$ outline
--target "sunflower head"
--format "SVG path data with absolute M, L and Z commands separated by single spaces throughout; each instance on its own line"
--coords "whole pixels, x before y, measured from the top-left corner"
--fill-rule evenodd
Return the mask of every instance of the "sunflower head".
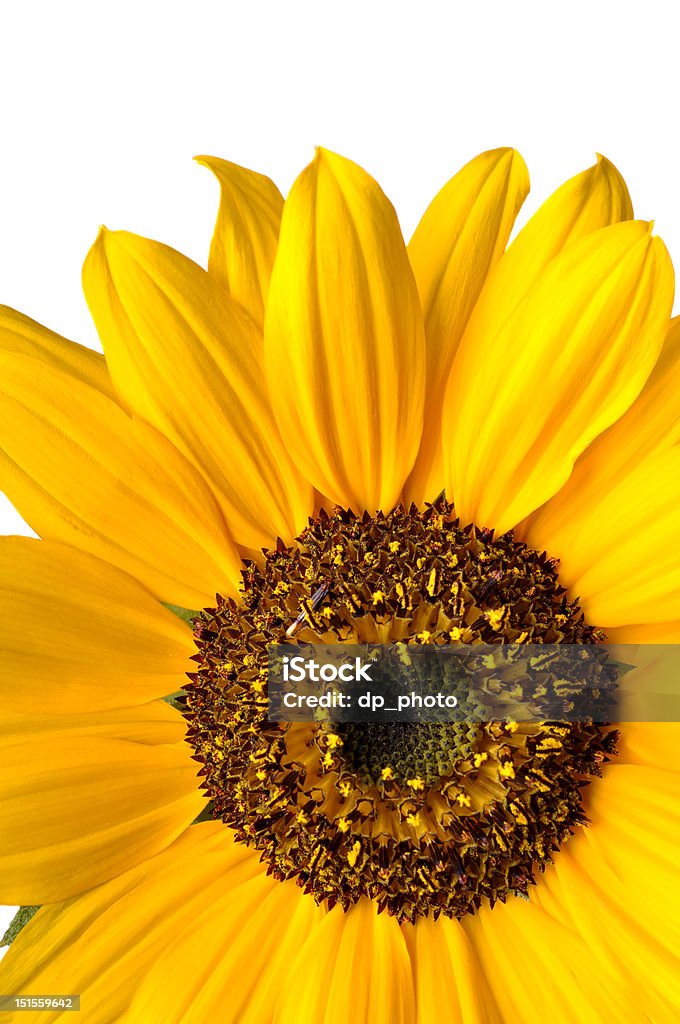
M 237 839 L 255 847 L 278 879 L 293 878 L 317 899 L 348 908 L 365 895 L 402 921 L 433 913 L 459 916 L 526 889 L 575 825 L 586 822 L 580 789 L 615 748 L 612 730 L 589 724 L 449 723 L 319 723 L 280 725 L 267 720 L 268 646 L 294 638 L 301 642 L 406 644 L 595 643 L 602 639 L 559 584 L 556 563 L 507 535 L 494 540 L 493 531 L 461 526 L 450 504 L 441 499 L 423 511 L 398 509 L 372 517 L 337 509 L 314 518 L 293 547 L 281 544 L 244 568 L 241 600 L 223 599 L 195 619 L 198 671 L 191 674 L 183 710 L 214 814 L 235 830 Z M 521 679 L 511 684 L 521 707 Z

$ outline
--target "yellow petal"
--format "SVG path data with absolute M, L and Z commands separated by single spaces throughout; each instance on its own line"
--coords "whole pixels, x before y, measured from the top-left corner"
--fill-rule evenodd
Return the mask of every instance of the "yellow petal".
M 618 686 L 616 719 L 624 724 L 623 728 L 627 731 L 631 728 L 631 723 L 662 723 L 677 717 L 680 706 L 680 648 L 670 639 L 657 642 L 628 643 L 624 640 L 625 646 L 610 648 L 613 659 L 630 667 L 620 680 Z M 608 642 L 617 644 L 617 634 L 628 632 L 627 628 L 606 630 Z M 653 633 L 657 632 L 657 624 L 645 627 Z M 639 633 L 646 628 L 639 625 L 633 629 Z
M 43 907 L 22 931 L 0 963 L 0 991 L 9 992 L 47 993 L 73 991 L 81 994 L 83 1008 L 87 1007 L 87 1024 L 120 1024 L 125 1018 L 137 988 L 172 937 L 190 932 L 194 918 L 223 894 L 264 873 L 257 853 L 230 839 L 230 832 L 222 823 L 206 822 L 187 829 L 174 844 L 153 858 L 89 892 L 52 907 Z M 53 1024 L 60 1011 L 37 1011 L 31 1015 L 38 1024 Z M 216 918 L 214 925 L 218 930 L 222 923 Z M 282 884 L 269 880 L 272 886 Z
M 195 651 L 190 630 L 183 621 L 163 607 L 134 578 L 95 557 L 60 544 L 20 537 L 0 538 L 0 648 L 3 654 L 0 681 L 4 714 L 48 714 L 137 704 L 178 691 L 191 664 L 189 658 Z
M 250 315 L 256 324 L 261 328 L 278 237 L 283 201 L 280 191 L 268 177 L 220 158 L 202 156 L 195 159 L 213 171 L 220 184 L 221 191 L 220 204 L 209 256 L 209 272 Z
M 680 990 L 677 984 L 677 964 L 680 953 L 680 903 L 677 892 L 678 797 L 677 774 L 631 764 L 617 764 L 607 767 L 603 781 L 589 789 L 589 813 L 593 822 L 562 849 L 536 890 L 537 900 L 568 926 L 587 934 L 593 971 L 602 965 L 618 974 L 622 991 L 631 986 L 630 1006 L 644 1006 L 651 1021 L 677 1020 L 680 1009 Z
M 680 552 L 678 510 L 680 506 L 680 446 L 658 451 L 614 482 L 606 493 L 595 495 L 570 518 L 565 520 L 557 504 L 552 515 L 541 516 L 540 526 L 528 532 L 529 543 L 541 545 L 549 538 L 549 554 L 560 559 L 559 578 L 580 601 L 589 621 L 603 628 L 670 621 L 680 618 Z
M 117 404 L 80 380 L 55 369 L 51 364 L 26 356 L 0 353 L 0 485 L 25 520 L 45 539 L 65 542 L 104 559 L 139 578 L 160 599 L 192 609 L 210 605 L 220 587 L 232 591 L 239 572 L 239 559 L 211 493 L 191 465 L 164 437 L 142 421 L 131 419 Z
M 602 431 L 621 416 L 639 394 L 659 355 L 673 299 L 673 271 L 666 249 L 643 222 L 627 222 L 594 232 L 568 247 L 550 263 L 521 304 L 502 323 L 498 319 L 488 333 L 480 333 L 472 320 L 459 349 L 449 382 L 443 423 L 448 493 L 455 495 L 457 511 L 464 519 L 505 532 L 551 497 L 566 481 L 580 452 Z
M 568 245 L 580 240 L 592 231 L 633 218 L 633 211 L 631 201 L 625 182 L 615 166 L 607 159 L 598 155 L 597 163 L 570 179 L 557 189 L 532 217 L 520 232 L 494 270 L 484 294 L 485 311 L 501 320 L 523 299 L 550 261 Z
M 579 933 L 552 917 L 536 904 L 511 896 L 505 906 L 485 907 L 463 923 L 479 961 L 480 970 L 503 1013 L 502 1022 L 511 1021 L 515 1024 L 535 1024 L 544 1020 L 556 1024 L 571 1024 L 575 1021 L 604 1023 L 612 1020 L 631 1021 L 628 1015 L 631 993 L 623 984 L 614 967 L 602 962 L 594 962 L 589 947 L 587 930 Z
M 461 922 L 443 917 L 436 921 L 430 918 L 419 918 L 414 927 L 409 925 L 402 926 L 411 932 L 416 990 L 417 1012 L 417 1024 L 441 1024 L 444 1007 L 448 1024 L 504 1024 L 503 1015 L 492 997 L 478 961 Z
M 327 913 L 292 882 L 281 883 L 267 876 L 263 869 L 257 876 L 227 891 L 219 897 L 198 907 L 190 928 L 169 939 L 167 946 L 158 956 L 135 996 L 127 1019 L 130 1024 L 146 1024 L 156 1018 L 167 1024 L 202 1024 L 217 1020 L 222 1024 L 261 1024 L 272 1019 L 273 1006 L 282 988 L 296 983 L 289 975 L 291 961 Z
M 65 899 L 96 886 L 159 852 L 175 840 L 203 809 L 206 801 L 199 792 L 196 765 L 186 744 L 153 745 L 117 738 L 118 723 L 114 717 L 107 735 L 98 730 L 89 735 L 88 726 L 61 735 L 58 728 L 41 733 L 14 734 L 0 739 L 0 900 L 12 904 L 40 904 Z
M 114 737 L 150 745 L 182 744 L 187 732 L 187 721 L 178 710 L 165 700 L 153 700 L 145 704 L 128 707 L 118 707 L 102 710 L 72 710 L 67 707 L 58 713 L 45 711 L 16 713 L 3 716 L 3 731 L 8 735 L 26 737 L 30 734 L 57 732 L 64 743 L 68 743 L 70 737 L 95 736 Z
M 5 306 L 0 306 L 0 351 L 33 356 L 49 360 L 55 367 L 71 374 L 109 397 L 114 398 L 113 388 L 103 355 L 79 344 L 69 341 L 15 310 Z
M 668 327 L 661 353 L 641 393 L 625 413 L 591 444 L 578 459 L 568 480 L 549 502 L 526 520 L 519 528 L 519 534 L 535 546 L 550 544 L 552 535 L 577 522 L 583 509 L 588 509 L 605 496 L 621 477 L 635 469 L 644 458 L 680 442 L 680 403 L 676 400 L 680 389 L 680 318 L 675 318 Z
M 650 645 L 665 644 L 680 644 L 680 621 L 674 621 L 627 625 L 617 628 L 608 628 L 607 633 L 607 642 L 613 644 L 646 644 Z
M 627 722 L 621 725 L 619 738 L 617 742 L 617 763 L 644 765 L 660 768 L 676 774 L 680 772 L 680 760 L 678 754 L 680 750 L 680 722 L 645 722 L 631 723 Z
M 353 162 L 320 149 L 315 159 L 296 180 L 285 205 L 265 320 L 265 352 L 271 399 L 285 442 L 302 472 L 326 498 L 358 511 L 392 508 L 416 456 L 421 433 L 424 390 L 424 335 L 418 295 L 394 209 L 374 180 Z
M 298 1024 L 301 1020 L 320 1024 L 354 1024 L 359 1021 L 374 1024 L 416 1024 L 412 969 L 405 940 L 395 919 L 386 915 L 378 916 L 373 902 L 363 899 L 346 914 L 337 908 L 329 913 L 311 933 L 291 963 L 287 984 L 281 986 L 274 1016 L 275 1024 Z
M 432 500 L 443 488 L 444 475 L 441 436 L 441 420 L 445 386 L 459 342 L 490 269 L 503 253 L 517 214 L 529 190 L 528 172 L 522 158 L 512 149 L 502 148 L 483 153 L 468 163 L 441 189 L 424 214 L 408 246 L 408 255 L 413 268 L 425 320 L 426 343 L 427 397 L 421 449 L 406 487 L 406 499 L 420 504 L 427 499 Z
M 277 535 L 289 540 L 303 528 L 312 509 L 311 489 L 301 479 L 285 451 L 268 406 L 262 361 L 262 340 L 253 322 L 199 266 L 168 247 L 125 232 L 101 232 L 84 265 L 84 286 L 88 302 L 100 335 L 114 384 L 125 405 L 167 435 L 200 469 L 216 494 L 235 540 L 247 547 L 271 546 Z

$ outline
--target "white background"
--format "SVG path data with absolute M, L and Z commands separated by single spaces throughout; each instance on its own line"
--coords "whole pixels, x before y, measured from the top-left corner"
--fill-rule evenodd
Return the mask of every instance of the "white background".
M 218 190 L 209 172 L 191 161 L 196 153 L 219 155 L 268 173 L 285 190 L 319 143 L 352 157 L 373 173 L 396 205 L 407 238 L 431 196 L 458 167 L 482 149 L 513 144 L 528 161 L 533 187 L 520 221 L 562 180 L 592 163 L 597 150 L 611 158 L 627 178 L 638 216 L 656 219 L 656 229 L 680 264 L 677 24 L 671 2 L 466 2 L 272 2 L 196 0 L 189 2 L 24 3 L 4 4 L 0 18 L 0 299 L 67 336 L 93 346 L 98 343 L 80 289 L 80 266 L 101 222 L 163 239 L 205 264 Z M 28 532 L 6 504 L 0 504 L 0 532 Z M 0 910 L 0 931 L 12 913 Z

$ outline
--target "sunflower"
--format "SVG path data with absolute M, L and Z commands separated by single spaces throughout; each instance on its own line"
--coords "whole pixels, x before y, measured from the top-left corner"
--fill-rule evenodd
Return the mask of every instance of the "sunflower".
M 680 324 L 670 320 L 674 274 L 665 246 L 633 213 L 625 182 L 606 158 L 558 188 L 508 246 L 514 221 L 529 188 L 525 165 L 514 150 L 500 148 L 475 157 L 440 190 L 405 247 L 394 209 L 374 180 L 355 163 L 321 149 L 284 199 L 269 178 L 217 158 L 199 158 L 220 179 L 221 199 L 207 271 L 167 246 L 121 231 L 101 231 L 84 265 L 84 291 L 103 345 L 103 356 L 62 338 L 11 309 L 1 311 L 2 489 L 39 538 L 3 537 L 0 550 L 5 725 L 0 758 L 0 897 L 8 903 L 41 905 L 1 963 L 2 992 L 80 994 L 85 1024 L 247 1022 L 251 1024 L 626 1022 L 679 1019 L 677 845 L 680 839 L 676 724 L 486 723 L 476 727 L 268 722 L 266 710 L 266 650 L 295 628 L 295 641 L 445 643 L 675 643 L 680 637 Z M 59 1008 L 34 1013 L 39 1023 L 61 1018 Z

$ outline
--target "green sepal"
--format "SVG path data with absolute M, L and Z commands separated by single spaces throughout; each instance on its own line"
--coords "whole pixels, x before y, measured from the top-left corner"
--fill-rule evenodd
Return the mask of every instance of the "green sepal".
M 181 700 L 186 696 L 186 692 L 183 688 L 171 694 L 164 696 L 162 699 L 178 710 L 183 711 L 184 706 Z
M 199 611 L 188 609 L 165 602 L 163 602 L 164 606 L 170 611 L 184 621 L 189 627 L 193 629 L 193 621 L 200 613 Z M 167 695 L 162 699 L 174 707 L 181 711 L 183 706 L 177 702 L 186 695 L 186 691 L 181 689 L 171 694 Z
M 196 824 L 205 821 L 213 821 L 213 815 L 214 801 L 209 801 L 208 803 L 191 824 Z
M 16 938 L 23 928 L 31 919 L 40 908 L 39 904 L 30 906 L 21 906 L 18 910 L 6 931 L 0 941 L 0 946 L 9 946 Z
M 200 611 L 188 609 L 165 602 L 162 602 L 166 608 L 185 622 L 193 629 L 193 621 L 200 613 Z

